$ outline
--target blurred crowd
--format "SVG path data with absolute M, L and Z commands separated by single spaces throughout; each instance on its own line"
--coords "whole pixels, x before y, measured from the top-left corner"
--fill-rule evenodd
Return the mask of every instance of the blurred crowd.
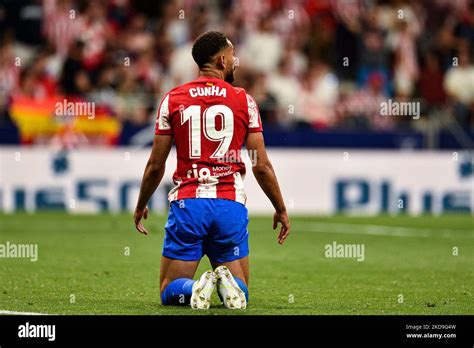
M 234 44 L 240 61 L 234 85 L 244 87 L 255 98 L 260 108 L 264 126 L 288 129 L 299 127 L 385 130 L 401 127 L 421 127 L 436 111 L 445 111 L 465 129 L 472 127 L 474 98 L 474 68 L 472 58 L 474 38 L 474 2 L 467 0 L 258 0 L 223 0 L 219 1 L 183 0 L 160 1 L 152 0 L 0 0 L 0 123 L 10 122 L 9 105 L 16 96 L 28 96 L 37 101 L 55 94 L 92 101 L 109 110 L 124 126 L 139 129 L 154 123 L 157 105 L 163 94 L 177 85 L 194 79 L 198 71 L 190 53 L 194 38 L 210 29 L 223 31 Z M 419 124 L 411 117 L 380 117 L 380 104 L 388 99 L 420 102 L 422 113 Z

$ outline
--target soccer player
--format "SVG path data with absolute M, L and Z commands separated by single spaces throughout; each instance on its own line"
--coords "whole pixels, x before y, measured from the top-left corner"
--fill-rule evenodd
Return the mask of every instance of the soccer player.
M 277 241 L 282 245 L 290 232 L 290 225 L 286 209 L 273 168 L 266 154 L 259 112 L 255 101 L 245 90 L 231 85 L 237 64 L 232 43 L 221 32 L 211 31 L 203 34 L 196 39 L 192 49 L 192 55 L 200 70 L 199 77 L 195 80 L 175 88 L 164 95 L 159 108 L 152 151 L 144 172 L 138 201 L 134 215 L 136 229 L 143 234 L 148 234 L 141 220 L 148 215 L 147 203 L 162 179 L 165 169 L 165 163 L 174 139 L 177 155 L 177 168 L 173 176 L 175 185 L 168 195 L 170 206 L 165 232 L 160 271 L 160 286 L 162 305 L 190 305 L 194 309 L 209 309 L 212 291 L 216 287 L 225 307 L 232 309 L 245 309 L 248 301 L 249 264 L 248 231 L 248 214 L 243 184 L 246 168 L 239 153 L 245 143 L 248 152 L 256 154 L 256 160 L 252 168 L 257 181 L 275 208 L 273 230 L 281 223 Z M 192 280 L 203 255 L 207 255 L 214 270 L 207 271 L 196 281 Z

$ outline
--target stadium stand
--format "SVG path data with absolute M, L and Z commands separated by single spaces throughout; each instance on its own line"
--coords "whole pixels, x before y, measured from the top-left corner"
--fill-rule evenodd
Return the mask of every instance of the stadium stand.
M 193 79 L 197 71 L 190 53 L 192 41 L 201 33 L 210 29 L 222 30 L 233 42 L 240 60 L 235 85 L 244 87 L 254 96 L 261 110 L 268 146 L 442 149 L 472 148 L 474 143 L 474 67 L 472 61 L 474 34 L 474 4 L 467 0 L 412 1 L 394 0 L 390 1 L 334 0 L 309 1 L 275 0 L 249 1 L 228 0 L 216 2 L 193 0 L 174 1 L 83 0 L 3 0 L 0 5 L 0 144 L 60 144 L 65 147 L 132 145 L 151 144 L 157 105 L 163 93 L 177 85 Z M 95 103 L 94 122 L 82 115 L 58 115 L 54 105 L 65 100 L 81 100 Z M 389 100 L 416 103 L 421 108 L 418 116 L 381 116 L 381 105 Z

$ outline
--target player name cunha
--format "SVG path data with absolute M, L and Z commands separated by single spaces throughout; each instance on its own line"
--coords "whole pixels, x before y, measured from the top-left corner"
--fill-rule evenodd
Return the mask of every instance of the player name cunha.
M 189 93 L 191 97 L 212 96 L 226 97 L 226 88 L 221 88 L 218 86 L 208 86 L 206 87 L 201 87 L 191 88 L 189 89 Z
M 19 325 L 18 330 L 18 337 L 23 338 L 46 338 L 50 341 L 55 341 L 55 325 L 41 325 L 31 324 L 27 322 L 23 325 Z

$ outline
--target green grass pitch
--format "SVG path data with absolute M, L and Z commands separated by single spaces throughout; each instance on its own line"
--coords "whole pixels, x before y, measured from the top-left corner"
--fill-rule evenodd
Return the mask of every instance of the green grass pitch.
M 197 312 L 187 307 L 166 307 L 160 305 L 158 289 L 159 266 L 165 217 L 153 215 L 144 223 L 152 234 L 144 237 L 134 230 L 131 214 L 69 215 L 61 213 L 0 215 L 0 243 L 38 244 L 38 262 L 32 262 L 28 259 L 0 258 L 0 311 L 38 312 L 52 314 L 331 314 L 474 314 L 474 219 L 470 216 L 409 217 L 404 216 L 354 217 L 291 217 L 292 233 L 283 247 L 276 243 L 276 234 L 271 228 L 271 217 L 252 217 L 249 228 L 251 252 L 250 302 L 246 311 L 231 311 L 224 308 L 215 293 L 210 311 Z M 349 258 L 325 258 L 325 244 L 339 243 L 364 244 L 365 258 L 362 262 Z M 209 261 L 205 257 L 198 270 L 199 274 L 209 268 Z

